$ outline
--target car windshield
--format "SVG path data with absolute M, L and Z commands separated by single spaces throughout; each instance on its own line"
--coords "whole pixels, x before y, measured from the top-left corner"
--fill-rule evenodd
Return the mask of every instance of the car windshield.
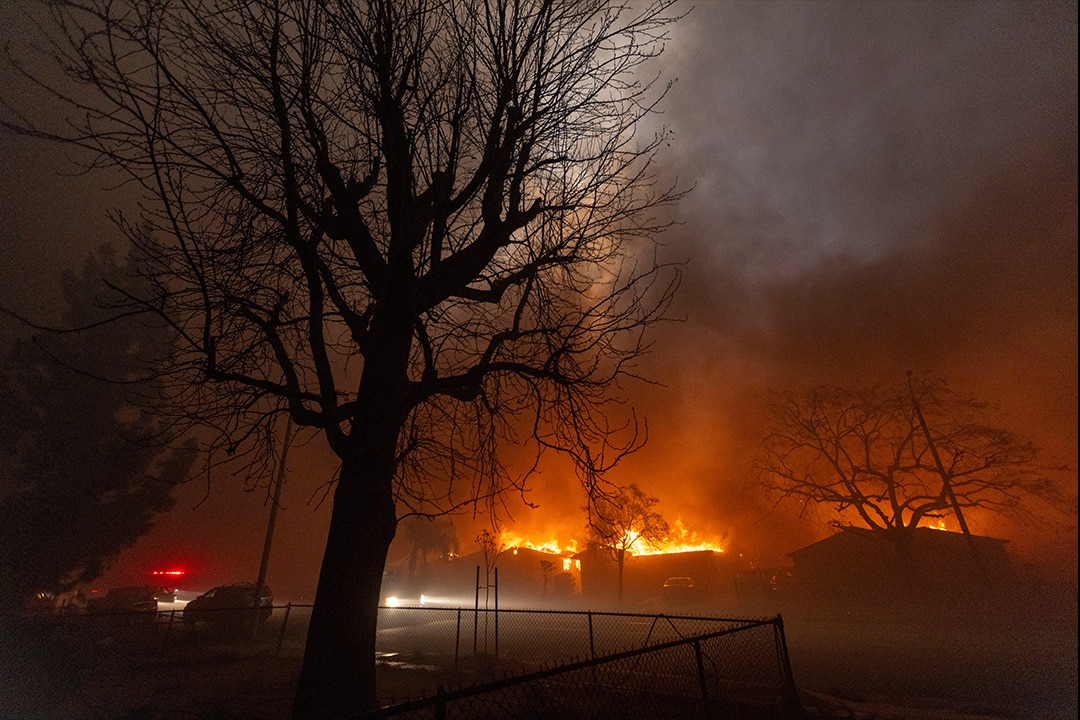
M 125 587 L 123 588 L 117 588 L 110 590 L 107 594 L 108 598 L 119 600 L 140 600 L 145 599 L 152 594 L 146 588 L 136 587 Z

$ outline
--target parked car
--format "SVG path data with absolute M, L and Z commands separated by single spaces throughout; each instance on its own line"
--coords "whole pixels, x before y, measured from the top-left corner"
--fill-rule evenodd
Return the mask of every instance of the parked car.
M 170 590 L 164 586 L 153 587 L 153 593 L 156 600 L 160 603 L 175 603 L 177 599 L 177 595 L 175 590 Z
M 110 589 L 105 595 L 91 597 L 87 602 L 87 612 L 93 614 L 148 613 L 156 613 L 158 609 L 158 600 L 155 595 L 155 589 L 149 586 L 124 586 Z
M 696 604 L 701 601 L 700 590 L 691 577 L 683 576 L 669 577 L 662 586 L 661 595 L 664 605 L 670 608 L 685 608 Z
M 256 604 L 257 587 L 255 583 L 236 583 L 216 587 L 190 601 L 183 610 L 183 621 L 189 626 L 200 624 L 220 626 L 234 626 L 249 627 L 255 622 L 264 623 L 272 613 L 273 598 L 270 588 L 265 586 Z
M 55 595 L 47 591 L 38 591 L 24 597 L 20 610 L 21 617 L 41 617 L 55 614 L 57 611 L 57 604 Z

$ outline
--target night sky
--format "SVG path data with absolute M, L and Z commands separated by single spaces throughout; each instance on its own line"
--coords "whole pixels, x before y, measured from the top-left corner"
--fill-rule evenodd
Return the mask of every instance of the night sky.
M 632 388 L 633 400 L 649 418 L 650 445 L 610 477 L 658 495 L 665 516 L 764 564 L 829 532 L 822 515 L 798 517 L 745 491 L 747 466 L 763 435 L 765 391 L 830 383 L 854 385 L 898 381 L 908 369 L 933 372 L 956 387 L 1000 405 L 1002 424 L 1037 439 L 1046 462 L 1072 464 L 1071 493 L 1075 493 L 1077 446 L 1077 10 L 1075 2 L 700 2 L 673 32 L 663 64 L 664 77 L 677 80 L 658 122 L 674 130 L 659 173 L 694 189 L 673 213 L 679 224 L 664 237 L 667 259 L 686 261 L 683 287 L 671 315 L 683 319 L 659 330 L 645 372 L 663 386 Z M 104 217 L 107 208 L 132 202 L 101 176 L 73 176 L 62 149 L 0 134 L 0 304 L 48 320 L 59 271 L 80 265 L 93 246 L 120 237 Z M 102 580 L 105 586 L 136 580 L 153 568 L 183 563 L 199 586 L 255 577 L 268 510 L 265 489 L 246 493 L 227 478 L 216 478 L 204 503 L 205 482 L 180 488 L 176 508 Z M 318 488 L 334 469 L 315 441 L 293 453 L 269 578 L 282 600 L 311 596 L 329 517 L 329 501 L 317 508 Z M 1076 576 L 1076 520 L 1036 510 L 1039 523 L 976 517 L 974 532 L 1008 538 L 1015 553 L 1052 556 Z M 533 482 L 540 511 L 515 511 L 513 526 L 524 534 L 575 537 L 585 522 L 571 473 L 555 464 Z M 5 2 L 0 10 L 3 40 L 19 39 L 20 20 Z M 485 521 L 459 520 L 463 552 Z M 0 335 L 16 332 L 11 320 L 1 319 Z

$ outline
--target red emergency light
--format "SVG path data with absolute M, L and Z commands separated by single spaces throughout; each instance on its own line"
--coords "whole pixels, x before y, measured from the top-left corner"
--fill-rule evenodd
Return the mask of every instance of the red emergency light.
M 150 573 L 154 576 L 164 576 L 177 577 L 185 575 L 185 570 L 157 570 Z

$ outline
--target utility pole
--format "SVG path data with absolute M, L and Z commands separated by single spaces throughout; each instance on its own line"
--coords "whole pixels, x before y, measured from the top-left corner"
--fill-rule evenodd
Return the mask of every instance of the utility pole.
M 966 539 L 973 559 L 980 575 L 984 574 L 978 550 L 950 481 L 950 477 L 944 466 L 932 437 L 914 390 L 912 380 L 913 372 L 909 369 L 906 373 L 913 407 L 940 476 L 943 484 L 943 491 L 950 501 L 962 532 Z
M 270 512 L 256 588 L 256 593 L 254 601 L 255 608 L 258 608 L 264 592 L 269 559 L 281 493 L 286 471 L 286 460 L 289 447 L 292 439 L 294 427 L 290 417 L 286 426 Z M 253 622 L 253 626 L 258 624 Z
M 943 490 L 950 501 L 959 524 L 964 535 L 970 537 L 970 531 L 952 487 L 949 476 L 941 460 L 912 385 L 912 371 L 908 369 L 906 373 L 908 380 L 908 385 L 914 409 L 939 474 L 943 483 Z

